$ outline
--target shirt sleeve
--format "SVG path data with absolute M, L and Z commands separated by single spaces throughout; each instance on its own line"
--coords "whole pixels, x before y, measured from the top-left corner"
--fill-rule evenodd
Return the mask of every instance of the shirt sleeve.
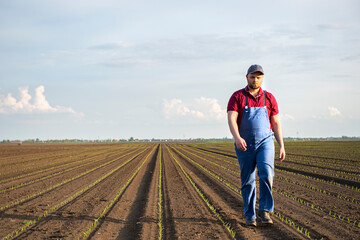
M 270 116 L 274 116 L 278 114 L 279 112 L 278 105 L 276 100 L 274 96 L 271 93 L 270 99 L 271 105 Z
M 227 110 L 228 111 L 238 111 L 239 107 L 239 102 L 237 100 L 235 93 L 231 96 L 231 97 L 228 103 Z

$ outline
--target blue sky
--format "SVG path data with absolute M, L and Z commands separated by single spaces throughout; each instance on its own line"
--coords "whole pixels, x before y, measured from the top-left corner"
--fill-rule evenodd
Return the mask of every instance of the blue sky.
M 246 85 L 245 73 L 248 67 L 255 63 L 262 65 L 265 72 L 263 88 L 274 94 L 278 102 L 285 137 L 360 136 L 360 76 L 360 0 L 337 1 L 333 0 L 257 1 L 114 1 L 85 1 L 13 0 L 0 2 L 0 139 L 26 139 L 30 138 L 51 139 L 76 138 L 85 139 L 130 138 L 190 138 L 231 137 L 226 121 L 226 105 L 232 93 Z

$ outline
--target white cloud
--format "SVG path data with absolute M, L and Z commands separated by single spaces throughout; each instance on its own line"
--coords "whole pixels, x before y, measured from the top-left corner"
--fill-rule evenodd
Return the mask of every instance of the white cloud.
M 326 109 L 328 109 L 328 113 L 327 114 L 317 115 L 313 115 L 312 117 L 316 119 L 329 119 L 334 118 L 342 115 L 341 114 L 341 113 L 336 107 L 330 106 Z
M 129 47 L 133 45 L 131 42 L 119 41 L 117 42 L 107 43 L 90 47 L 90 49 L 105 50 L 112 50 L 125 48 Z
M 334 107 L 328 107 L 329 112 L 330 116 L 333 116 L 331 117 L 341 115 L 340 111 L 336 108 Z
M 166 120 L 167 119 L 171 119 L 176 118 L 180 116 L 184 116 L 189 115 L 193 116 L 197 118 L 201 118 L 205 115 L 201 112 L 193 110 L 191 110 L 186 106 L 183 104 L 182 100 L 178 99 L 172 99 L 169 101 L 165 99 L 163 102 L 164 112 Z
M 45 90 L 44 86 L 40 85 L 35 90 L 35 95 L 33 103 L 29 101 L 33 98 L 29 93 L 28 88 L 19 88 L 20 98 L 19 100 L 13 97 L 11 93 L 8 93 L 6 97 L 0 96 L 0 114 L 4 114 L 27 113 L 68 113 L 77 114 L 72 108 L 68 107 L 59 106 L 53 107 L 48 103 L 44 94 Z
M 281 121 L 282 120 L 286 120 L 284 121 L 289 120 L 295 120 L 295 117 L 289 114 L 280 114 Z
M 163 100 L 163 107 L 165 118 L 169 120 L 172 119 L 185 118 L 198 120 L 213 121 L 211 120 L 221 121 L 226 119 L 226 110 L 221 108 L 220 104 L 219 104 L 217 99 L 213 98 L 208 98 L 202 97 L 197 99 L 196 99 L 191 103 L 187 104 L 183 103 L 183 101 L 179 99 Z
M 200 99 L 196 99 L 196 106 L 202 108 L 205 113 L 206 116 L 211 119 L 215 119 L 219 121 L 224 120 L 226 117 L 226 111 L 225 109 L 221 109 L 221 107 L 219 104 L 217 99 L 213 98 L 209 98 L 201 97 Z

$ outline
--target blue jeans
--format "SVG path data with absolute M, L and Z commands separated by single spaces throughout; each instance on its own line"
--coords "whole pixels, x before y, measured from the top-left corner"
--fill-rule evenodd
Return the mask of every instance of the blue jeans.
M 256 171 L 256 166 L 258 170 L 260 192 L 259 203 L 259 210 L 265 210 L 263 211 L 273 212 L 274 207 L 274 203 L 272 195 L 272 186 L 274 174 L 274 144 L 273 137 L 270 137 L 253 148 L 247 149 L 247 151 L 239 151 L 235 145 L 235 149 L 240 167 L 241 173 L 241 192 L 244 203 L 244 211 L 246 219 L 256 219 L 255 209 L 256 197 L 255 173 Z

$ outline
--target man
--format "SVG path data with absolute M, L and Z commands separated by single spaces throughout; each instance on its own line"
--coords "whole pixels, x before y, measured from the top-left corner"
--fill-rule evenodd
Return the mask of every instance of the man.
M 247 226 L 256 226 L 256 216 L 255 212 L 256 194 L 255 175 L 257 166 L 258 171 L 260 192 L 258 216 L 263 224 L 274 224 L 269 213 L 273 212 L 274 204 L 272 194 L 272 187 L 274 172 L 274 134 L 276 140 L 279 145 L 279 161 L 285 160 L 285 151 L 282 134 L 281 126 L 278 114 L 279 112 L 277 103 L 273 95 L 267 91 L 262 90 L 261 86 L 263 81 L 264 73 L 263 68 L 259 65 L 250 65 L 246 76 L 247 82 L 246 87 L 235 92 L 230 98 L 227 109 L 228 113 L 228 124 L 235 141 L 235 149 L 240 167 L 241 173 L 241 191 L 244 203 L 244 210 Z

